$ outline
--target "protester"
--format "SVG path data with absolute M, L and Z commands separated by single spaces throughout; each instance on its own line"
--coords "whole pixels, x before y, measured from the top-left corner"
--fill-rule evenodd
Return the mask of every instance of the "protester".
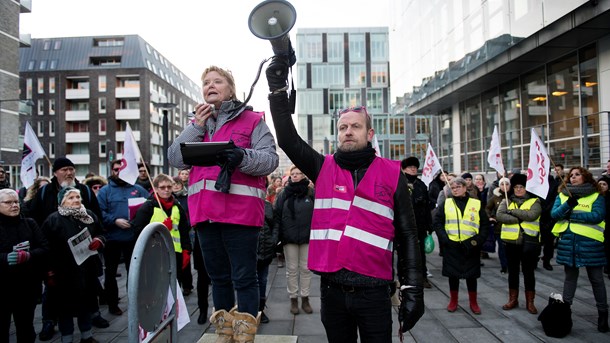
M 0 189 L 11 188 L 10 181 L 4 168 L 5 167 L 0 166 Z
M 11 189 L 1 189 L 0 194 L 0 281 L 0 333 L 0 342 L 9 342 L 9 330 L 12 315 L 16 331 L 16 338 L 18 343 L 31 343 L 35 342 L 36 335 L 33 324 L 36 305 L 36 300 L 41 296 L 42 268 L 49 251 L 48 243 L 35 221 L 21 216 L 18 193 Z
M 101 225 L 96 215 L 91 211 L 86 209 L 82 203 L 80 190 L 70 185 L 61 189 L 56 198 L 59 210 L 49 215 L 42 226 L 42 231 L 49 242 L 50 252 L 48 259 L 48 271 L 46 275 L 47 293 L 47 301 L 55 306 L 59 320 L 59 326 L 62 342 L 72 342 L 74 329 L 74 317 L 78 317 L 78 325 L 80 332 L 81 342 L 92 343 L 98 342 L 92 337 L 92 313 L 98 311 L 97 298 L 98 277 L 102 274 L 102 266 L 97 251 L 103 247 L 104 241 Z M 92 238 L 88 245 L 88 249 L 97 253 L 88 257 L 80 265 L 76 260 L 76 254 L 72 252 L 70 238 L 78 242 Z
M 150 175 L 149 177 L 150 170 L 146 164 L 142 163 L 137 163 L 138 169 L 138 176 L 136 180 L 136 184 L 147 190 L 147 192 L 152 193 L 152 186 L 150 180 Z
M 131 185 L 119 177 L 121 160 L 113 160 L 111 164 L 111 174 L 108 179 L 108 185 L 102 187 L 97 196 L 102 214 L 102 221 L 106 243 L 103 252 L 105 268 L 104 288 L 109 311 L 112 315 L 120 315 L 124 312 L 119 308 L 119 293 L 116 279 L 118 267 L 122 256 L 128 274 L 131 258 L 137 237 L 131 222 L 128 203 L 129 199 L 136 198 L 148 198 L 148 192 L 139 185 Z
M 270 321 L 264 312 L 267 299 L 267 283 L 269 267 L 272 260 L 275 256 L 275 248 L 278 241 L 278 234 L 277 227 L 274 223 L 274 213 L 272 205 L 269 201 L 265 201 L 265 221 L 260 230 L 257 255 L 257 274 L 259 289 L 259 310 L 261 314 L 260 321 L 262 323 L 267 323 Z
M 606 223 L 610 222 L 610 176 L 603 176 L 598 179 L 598 184 L 600 189 L 600 193 L 604 198 L 606 207 L 605 208 L 606 212 L 605 221 Z M 610 230 L 604 230 L 604 244 L 606 257 L 607 261 L 610 261 Z M 604 268 L 604 273 L 609 274 L 609 268 L 608 263 Z
M 487 215 L 479 200 L 470 196 L 467 192 L 467 182 L 461 177 L 450 181 L 452 196 L 441 203 L 433 218 L 433 226 L 440 244 L 444 246 L 443 258 L 442 275 L 449 278 L 450 302 L 447 307 L 448 312 L 456 312 L 458 304 L 459 280 L 466 279 L 470 308 L 474 314 L 482 314 L 477 301 L 477 280 L 480 276 L 481 271 L 480 260 L 480 247 L 487 237 L 489 223 Z
M 309 179 L 302 173 L 300 169 L 293 165 L 290 169 L 290 179 L 288 184 L 276 199 L 274 222 L 282 244 L 286 263 L 287 290 L 291 305 L 290 310 L 291 314 L 295 315 L 299 313 L 298 300 L 299 294 L 301 298 L 301 305 L 304 312 L 309 314 L 313 312 L 309 299 L 311 280 L 311 272 L 307 267 L 311 223 L 314 206 L 314 191 L 309 186 Z
M 27 213 L 29 210 L 32 201 L 35 197 L 38 191 L 43 187 L 51 182 L 51 179 L 47 177 L 37 177 L 32 185 L 28 187 L 22 200 L 23 200 L 21 208 L 23 213 Z
M 483 174 L 474 174 L 474 180 L 473 184 L 477 190 L 477 195 L 482 205 L 486 206 L 488 199 L 488 195 L 489 189 L 486 182 Z M 490 229 L 488 233 L 488 236 L 485 242 L 481 247 L 481 259 L 489 259 L 489 253 L 495 253 L 495 239 L 494 230 Z
M 534 303 L 536 281 L 534 272 L 540 251 L 540 217 L 542 209 L 539 199 L 525 190 L 528 176 L 521 174 L 514 174 L 510 180 L 512 191 L 507 199 L 502 200 L 498 208 L 496 215 L 497 222 L 502 225 L 501 230 L 501 238 L 505 246 L 508 268 L 509 301 L 502 308 L 506 310 L 510 310 L 518 306 L 519 282 L 519 269 L 523 273 L 527 311 L 532 314 L 536 314 L 537 310 Z
M 401 169 L 407 180 L 407 184 L 411 193 L 411 197 L 418 233 L 419 246 L 422 263 L 423 284 L 424 288 L 432 288 L 428 278 L 428 270 L 426 264 L 425 241 L 426 235 L 432 232 L 432 220 L 429 201 L 428 190 L 424 182 L 419 179 L 417 175 L 420 162 L 416 157 L 412 156 L 401 160 Z
M 558 163 L 554 165 L 555 178 L 554 176 L 555 181 L 559 184 L 561 184 L 564 177 L 564 165 L 559 163 Z
M 237 147 L 223 150 L 216 157 L 217 166 L 192 166 L 189 178 L 189 197 L 190 219 L 198 234 L 206 267 L 212 280 L 214 306 L 216 310 L 209 319 L 216 327 L 220 339 L 253 340 L 258 326 L 259 293 L 256 272 L 256 259 L 259 230 L 264 221 L 265 178 L 277 168 L 279 161 L 273 136 L 263 119 L 263 113 L 252 111 L 251 107 L 237 100 L 235 82 L 230 71 L 211 65 L 202 74 L 204 104 L 195 106 L 195 117 L 169 147 L 169 161 L 172 166 L 183 169 L 190 167 L 183 162 L 180 146 L 181 142 L 218 142 L 232 140 Z M 235 303 L 235 294 L 237 294 L 237 310 L 231 311 Z
M 332 155 L 322 156 L 299 137 L 291 117 L 293 108 L 286 92 L 289 63 L 282 57 L 275 56 L 266 73 L 271 93 L 268 98 L 279 145 L 300 170 L 316 185 L 316 206 L 312 220 L 308 268 L 321 275 L 321 318 L 329 342 L 355 342 L 359 336 L 362 342 L 372 341 L 387 342 L 392 341 L 392 311 L 390 286 L 393 282 L 393 246 L 397 251 L 398 261 L 396 269 L 400 283 L 403 300 L 399 311 L 400 325 L 403 332 L 411 329 L 424 313 L 422 267 L 416 225 L 406 179 L 396 162 L 377 157 L 371 143 L 374 133 L 370 117 L 364 107 L 354 107 L 339 111 L 338 126 L 338 150 Z M 369 239 L 376 241 L 376 245 L 368 244 Z
M 145 201 L 137 211 L 135 217 L 132 222 L 132 225 L 137 237 L 148 224 L 156 222 L 163 223 L 170 232 L 173 242 L 174 249 L 176 257 L 176 264 L 177 278 L 180 286 L 184 286 L 184 270 L 188 265 L 190 268 L 190 255 L 192 251 L 192 246 L 189 235 L 189 222 L 185 211 L 172 193 L 174 180 L 166 174 L 159 174 L 154 179 L 152 185 L 155 192 Z
M 539 258 L 542 260 L 544 269 L 550 271 L 554 270 L 551 264 L 551 261 L 554 255 L 556 237 L 552 234 L 552 230 L 556 222 L 556 220 L 552 218 L 551 213 L 555 200 L 558 194 L 558 186 L 562 183 L 550 175 L 548 176 L 549 184 L 549 189 L 545 199 L 540 199 L 542 208 L 542 211 L 540 219 L 540 231 L 542 247 L 542 256 Z
M 567 175 L 569 183 L 559 186 L 559 195 L 556 200 L 551 214 L 557 221 L 552 231 L 559 239 L 556 260 L 558 264 L 564 265 L 565 276 L 564 281 L 563 300 L 571 305 L 576 291 L 580 267 L 585 267 L 591 284 L 598 312 L 598 332 L 609 332 L 607 295 L 604 282 L 603 269 L 607 262 L 604 249 L 605 217 L 605 200 L 600 194 L 593 176 L 587 169 L 580 167 L 572 167 Z
M 87 186 L 93 191 L 96 196 L 102 187 L 108 184 L 108 181 L 104 177 L 96 175 L 93 175 L 83 180 L 83 184 Z
M 506 274 L 507 272 L 508 264 L 504 245 L 501 239 L 501 224 L 497 223 L 496 217 L 497 209 L 502 201 L 507 198 L 507 194 L 510 189 L 510 180 L 507 178 L 501 178 L 499 181 L 499 186 L 492 191 L 493 196 L 488 202 L 486 208 L 486 212 L 489 218 L 490 224 L 490 231 L 494 230 L 494 236 L 498 244 L 498 256 L 501 266 L 500 274 Z
M 479 199 L 479 191 L 477 187 L 475 185 L 473 181 L 473 176 L 471 173 L 467 172 L 461 175 L 462 178 L 466 181 L 467 185 L 467 192 L 469 196 L 474 198 Z

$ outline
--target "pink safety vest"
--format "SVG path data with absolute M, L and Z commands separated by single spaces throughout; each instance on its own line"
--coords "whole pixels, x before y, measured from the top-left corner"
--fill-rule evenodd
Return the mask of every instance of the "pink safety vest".
M 214 186 L 220 170 L 218 166 L 207 167 L 193 166 L 189 178 L 189 193 L 188 200 L 190 220 L 192 225 L 202 222 L 208 221 L 259 227 L 263 227 L 264 215 L 264 200 L 266 193 L 264 176 L 253 176 L 242 173 L 238 168 L 232 175 L 230 193 L 223 193 L 216 190 Z M 246 149 L 251 148 L 251 135 L 254 129 L 259 123 L 264 113 L 245 110 L 237 117 L 224 124 L 214 135 L 212 140 L 206 132 L 203 142 L 233 140 L 236 146 Z
M 400 171 L 399 162 L 377 157 L 371 164 L 355 190 L 351 172 L 341 168 L 336 164 L 332 155 L 326 157 L 316 183 L 315 202 L 309 244 L 308 269 L 320 272 L 334 272 L 343 268 L 368 276 L 389 280 L 393 279 L 392 257 L 393 253 L 393 242 L 395 231 L 393 224 L 394 212 L 394 195 L 396 191 Z

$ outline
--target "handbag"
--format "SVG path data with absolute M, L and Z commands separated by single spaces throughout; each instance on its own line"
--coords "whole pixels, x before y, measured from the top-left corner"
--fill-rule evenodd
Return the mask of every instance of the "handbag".
M 435 247 L 434 239 L 433 238 L 431 234 L 427 234 L 427 235 L 424 241 L 424 249 L 426 254 L 429 254 L 433 252 Z
M 542 324 L 545 334 L 550 337 L 562 338 L 568 335 L 571 331 L 573 324 L 571 316 L 571 308 L 569 304 L 563 301 L 561 294 L 551 293 L 548 304 L 542 311 L 539 316 L 538 319 Z

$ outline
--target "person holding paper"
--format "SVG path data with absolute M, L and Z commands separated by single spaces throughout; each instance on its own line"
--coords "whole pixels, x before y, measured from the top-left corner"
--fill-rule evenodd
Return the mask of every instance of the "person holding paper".
M 276 151 L 274 139 L 264 120 L 262 112 L 254 112 L 251 107 L 237 100 L 235 81 L 230 71 L 212 65 L 202 73 L 204 103 L 195 106 L 195 117 L 175 140 L 168 150 L 168 159 L 171 165 L 180 169 L 189 168 L 184 162 L 180 147 L 181 142 L 215 142 L 232 141 L 237 147 L 220 151 L 216 156 L 218 166 L 192 166 L 189 177 L 189 210 L 191 222 L 198 234 L 206 267 L 212 282 L 212 295 L 216 311 L 210 319 L 217 326 L 217 332 L 228 340 L 233 338 L 232 320 L 249 325 L 247 329 L 237 335 L 236 339 L 252 338 L 256 334 L 259 305 L 259 294 L 256 270 L 258 234 L 264 220 L 265 178 L 277 168 L 279 159 Z M 236 302 L 235 294 L 237 294 L 237 311 L 231 311 Z
M 144 201 L 149 195 L 148 191 L 139 185 L 131 185 L 119 177 L 121 166 L 121 160 L 113 160 L 111 164 L 111 173 L 108 179 L 108 185 L 101 188 L 97 196 L 102 215 L 102 221 L 106 243 L 104 251 L 105 273 L 104 286 L 109 312 L 114 315 L 120 315 L 124 312 L 119 308 L 119 293 L 116 278 L 117 269 L 120 262 L 121 255 L 123 255 L 126 269 L 128 274 L 131 258 L 137 237 L 131 224 L 128 203 L 130 199 L 140 198 Z
M 49 250 L 47 241 L 39 227 L 33 219 L 20 216 L 20 207 L 18 193 L 11 189 L 1 189 L 0 194 L 0 281 L 0 342 L 9 342 L 9 331 L 12 315 L 15 326 L 17 342 L 22 343 L 33 343 L 36 338 L 33 322 L 36 305 L 36 300 L 41 294 L 41 274 L 43 262 L 47 257 Z
M 62 342 L 72 342 L 74 329 L 74 317 L 78 318 L 78 325 L 80 332 L 81 342 L 92 343 L 98 342 L 92 337 L 92 313 L 97 310 L 97 288 L 98 278 L 102 273 L 102 266 L 97 251 L 104 246 L 105 238 L 101 236 L 102 228 L 97 216 L 91 211 L 85 208 L 81 201 L 81 194 L 79 189 L 69 186 L 61 189 L 58 194 L 57 199 L 58 204 L 57 211 L 51 214 L 44 222 L 41 228 L 49 243 L 50 249 L 46 276 L 47 292 L 47 301 L 55 306 L 59 319 L 58 324 L 62 337 Z M 91 255 L 80 264 L 77 263 L 77 257 Z

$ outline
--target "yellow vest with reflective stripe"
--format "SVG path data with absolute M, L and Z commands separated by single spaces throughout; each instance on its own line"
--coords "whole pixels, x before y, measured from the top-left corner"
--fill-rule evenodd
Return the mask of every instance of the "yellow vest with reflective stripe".
M 519 231 L 520 227 L 523 229 L 524 233 L 529 235 L 535 237 L 539 236 L 540 228 L 539 219 L 540 221 L 540 216 L 531 222 L 523 221 L 520 225 L 519 223 L 511 224 L 502 224 L 501 235 L 501 239 L 506 240 L 517 240 L 519 235 Z M 526 210 L 530 210 L 533 205 L 537 199 L 535 198 L 531 198 L 522 203 L 522 204 L 519 208 L 516 203 L 512 201 L 508 208 L 509 210 L 516 209 Z
M 562 219 L 557 222 L 553 228 L 552 233 L 556 236 L 570 228 L 573 233 L 596 240 L 603 243 L 604 239 L 605 221 L 602 220 L 599 224 L 579 223 L 573 221 Z M 574 208 L 572 213 L 588 213 L 592 211 L 593 205 L 600 194 L 596 192 L 586 197 L 578 198 L 578 205 Z M 568 199 L 568 197 L 562 193 L 559 194 L 561 204 L 565 203 Z
M 479 233 L 480 222 L 479 211 L 481 207 L 481 202 L 477 199 L 469 198 L 463 216 L 453 198 L 448 198 L 445 202 L 444 208 L 445 214 L 445 229 L 450 240 L 460 242 L 468 239 Z
M 171 215 L 170 217 L 172 221 L 172 229 L 170 232 L 173 242 L 175 252 L 181 253 L 182 251 L 181 243 L 180 238 L 180 233 L 178 227 L 180 220 L 180 213 L 177 205 L 173 205 Z M 158 222 L 162 223 L 166 219 L 166 214 L 158 207 L 154 207 L 153 214 L 149 223 Z

